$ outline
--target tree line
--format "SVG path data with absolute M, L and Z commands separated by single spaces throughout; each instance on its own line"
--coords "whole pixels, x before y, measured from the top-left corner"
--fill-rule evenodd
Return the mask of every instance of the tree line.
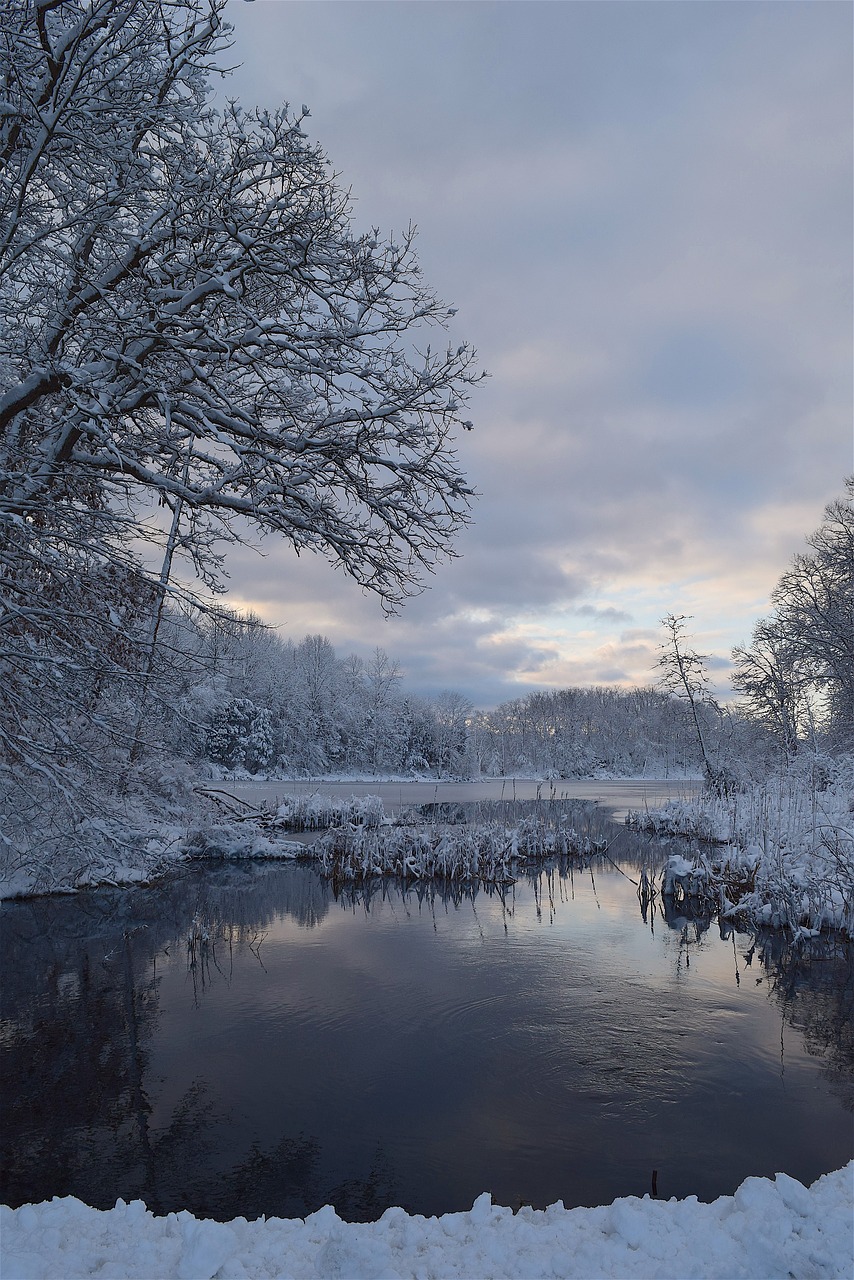
M 209 762 L 225 770 L 261 775 L 394 774 L 452 777 L 532 775 L 570 778 L 603 771 L 619 774 L 697 772 L 701 762 L 689 715 L 680 700 L 658 689 L 580 688 L 532 693 L 481 711 L 463 693 L 450 689 L 428 698 L 409 692 L 400 665 L 378 646 L 367 660 L 353 654 L 339 657 L 328 637 L 307 634 L 299 643 L 282 637 L 253 618 L 221 611 L 217 616 L 169 617 L 163 633 L 170 669 L 170 693 L 151 707 L 140 739 L 147 753 L 162 745 L 197 768 Z M 720 733 L 721 717 L 708 706 L 703 712 L 711 734 Z

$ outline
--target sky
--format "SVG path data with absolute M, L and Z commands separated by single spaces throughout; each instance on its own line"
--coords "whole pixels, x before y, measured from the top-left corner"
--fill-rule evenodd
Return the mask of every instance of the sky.
M 381 647 L 399 661 L 409 689 L 429 695 L 451 687 L 485 708 L 536 689 L 603 683 L 629 686 L 653 682 L 662 615 L 682 613 L 724 696 L 731 647 L 748 640 L 778 578 L 854 467 L 852 397 L 852 14 L 844 2 L 704 2 L 481 0 L 232 0 L 226 15 L 235 28 L 227 93 L 247 105 L 310 107 L 307 129 L 353 196 L 353 228 L 397 232 L 415 223 L 424 278 L 457 313 L 450 338 L 472 342 L 491 377 L 474 392 L 468 411 L 476 429 L 459 440 L 459 455 L 479 497 L 456 550 L 394 619 L 327 562 L 270 542 L 229 552 L 230 604 L 251 609 L 293 639 L 322 632 L 342 655 Z

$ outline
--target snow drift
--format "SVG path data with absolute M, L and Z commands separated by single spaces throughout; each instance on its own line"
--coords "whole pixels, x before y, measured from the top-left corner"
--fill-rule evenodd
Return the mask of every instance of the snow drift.
M 808 1189 L 788 1175 L 747 1179 L 735 1193 L 705 1205 L 693 1198 L 663 1202 L 629 1196 L 606 1207 L 565 1209 L 560 1202 L 543 1211 L 501 1208 L 484 1192 L 469 1211 L 427 1219 L 392 1207 L 374 1224 L 345 1223 L 328 1206 L 304 1219 L 235 1220 L 227 1223 L 196 1219 L 186 1211 L 156 1219 L 139 1200 L 100 1212 L 70 1197 L 1 1211 L 3 1275 L 16 1280 L 74 1280 L 91 1276 L 143 1280 L 272 1280 L 276 1278 L 370 1280 L 411 1277 L 426 1280 L 479 1277 L 644 1278 L 686 1280 L 690 1277 L 762 1280 L 773 1277 L 850 1278 L 854 1243 L 854 1160 L 846 1168 L 820 1178 Z

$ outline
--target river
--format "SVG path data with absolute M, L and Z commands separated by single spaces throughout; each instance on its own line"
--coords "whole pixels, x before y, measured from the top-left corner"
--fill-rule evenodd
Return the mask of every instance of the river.
M 600 807 L 616 820 L 622 820 L 629 809 L 651 808 L 672 799 L 686 799 L 696 794 L 703 784 L 697 779 L 562 779 L 554 782 L 507 778 L 496 778 L 461 782 L 437 781 L 320 781 L 299 779 L 276 781 L 222 781 L 210 785 L 252 802 L 273 802 L 284 795 L 316 795 L 344 798 L 354 795 L 378 795 L 390 814 L 404 807 L 432 803 L 461 803 L 494 802 L 513 799 L 524 800 L 553 797 L 587 801 Z
M 374 1219 L 391 1203 L 426 1215 L 465 1208 L 485 1189 L 504 1205 L 596 1204 L 629 1194 L 711 1198 L 734 1190 L 745 1177 L 784 1171 L 807 1183 L 852 1158 L 854 964 L 850 947 L 827 937 L 801 958 L 788 955 L 778 938 L 736 934 L 705 919 L 675 917 L 658 903 L 642 914 L 634 884 L 640 867 L 662 860 L 661 846 L 608 824 L 604 814 L 592 818 L 614 839 L 607 859 L 584 871 L 563 866 L 520 878 L 505 894 L 462 889 L 451 895 L 387 884 L 336 898 L 311 865 L 239 862 L 191 867 L 158 885 L 2 904 L 2 1200 L 13 1205 L 71 1193 L 100 1208 L 138 1197 L 159 1213 L 183 1207 L 204 1216 L 302 1215 L 330 1201 L 345 1218 Z

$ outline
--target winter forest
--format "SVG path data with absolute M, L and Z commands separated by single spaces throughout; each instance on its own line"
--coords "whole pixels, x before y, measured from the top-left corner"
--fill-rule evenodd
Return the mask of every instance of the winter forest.
M 848 1275 L 851 1153 L 844 1122 L 854 1103 L 850 1021 L 854 919 L 854 477 L 848 478 L 771 590 L 769 611 L 728 658 L 732 686 L 723 696 L 711 677 L 728 660 L 703 654 L 678 600 L 662 600 L 659 654 L 647 681 L 539 688 L 519 677 L 499 706 L 479 706 L 457 687 L 421 697 L 394 652 L 344 653 L 325 634 L 287 635 L 229 601 L 229 554 L 271 544 L 327 562 L 387 616 L 404 607 L 458 550 L 479 496 L 459 457 L 485 374 L 473 346 L 451 338 L 455 313 L 423 279 L 414 234 L 355 230 L 351 196 L 308 129 L 309 108 L 258 109 L 216 96 L 232 44 L 225 0 L 6 0 L 0 15 L 0 895 L 4 1033 L 3 1274 L 148 1276 L 413 1275 L 629 1275 L 706 1275 L 782 1273 Z M 639 807 L 571 791 L 574 781 L 635 781 Z
M 3 856 L 14 867 L 98 845 L 145 841 L 146 828 L 190 814 L 193 780 L 215 769 L 252 775 L 423 774 L 439 777 L 698 773 L 737 786 L 781 763 L 850 749 L 854 710 L 853 523 L 851 485 L 772 592 L 773 612 L 734 655 L 734 700 L 720 706 L 710 695 L 704 659 L 691 648 L 690 622 L 673 613 L 665 620 L 660 667 L 646 689 L 594 688 L 529 692 L 488 711 L 451 690 L 428 702 L 410 695 L 394 657 L 378 647 L 369 661 L 338 654 L 322 635 L 285 639 L 218 600 L 228 544 L 269 535 L 329 558 L 393 610 L 453 548 L 454 534 L 469 517 L 472 488 L 457 466 L 453 431 L 471 428 L 464 406 L 481 373 L 470 347 L 442 345 L 443 326 L 452 313 L 423 282 L 411 242 L 351 233 L 346 196 L 296 114 L 211 106 L 211 78 L 229 38 L 219 1 L 175 4 L 104 0 L 92 6 L 21 0 L 4 15 L 0 275 L 1 558 L 0 683 Z
M 117 837 L 116 809 L 162 804 L 175 816 L 190 778 L 208 765 L 253 774 L 429 773 L 442 778 L 526 774 L 746 772 L 798 754 L 849 747 L 854 704 L 853 541 L 850 488 L 776 587 L 772 613 L 735 657 L 736 702 L 720 708 L 708 695 L 703 660 L 691 650 L 684 623 L 671 619 L 657 690 L 579 689 L 534 692 L 487 711 L 451 690 L 430 702 L 411 697 L 395 660 L 378 648 L 369 662 L 336 653 L 323 635 L 288 641 L 216 601 L 228 543 L 267 534 L 327 556 L 393 609 L 451 544 L 470 507 L 470 486 L 457 469 L 452 430 L 464 428 L 467 393 L 481 376 L 470 348 L 441 346 L 448 310 L 422 281 L 411 244 L 351 234 L 346 197 L 296 114 L 210 108 L 210 64 L 228 40 L 220 3 L 164 6 L 104 0 L 86 10 L 57 2 L 13 4 L 5 18 L 0 293 L 3 450 L 0 455 L 1 721 L 5 859 Z
M 177 678 L 218 680 L 229 667 L 215 596 L 228 543 L 271 534 L 327 556 L 390 608 L 416 588 L 421 573 L 450 551 L 453 532 L 467 517 L 471 491 L 456 465 L 451 431 L 462 425 L 467 390 L 479 379 L 470 348 L 418 342 L 415 334 L 442 328 L 449 312 L 422 282 L 410 238 L 394 241 L 350 233 L 347 195 L 335 184 L 321 150 L 307 140 L 300 113 L 245 111 L 233 103 L 221 117 L 211 107 L 211 64 L 228 45 L 220 0 L 174 5 L 105 0 L 88 7 L 50 2 L 13 4 L 4 14 L 2 148 L 2 401 L 3 637 L 2 728 L 8 850 L 40 844 L 84 845 L 92 830 L 112 839 L 103 815 L 129 796 L 146 803 L 167 773 L 159 730 Z M 321 760 L 332 749 L 328 677 L 321 645 L 317 662 L 305 664 Z M 198 740 L 200 725 L 174 719 L 169 742 Z M 250 720 L 261 759 L 270 753 L 263 714 Z

